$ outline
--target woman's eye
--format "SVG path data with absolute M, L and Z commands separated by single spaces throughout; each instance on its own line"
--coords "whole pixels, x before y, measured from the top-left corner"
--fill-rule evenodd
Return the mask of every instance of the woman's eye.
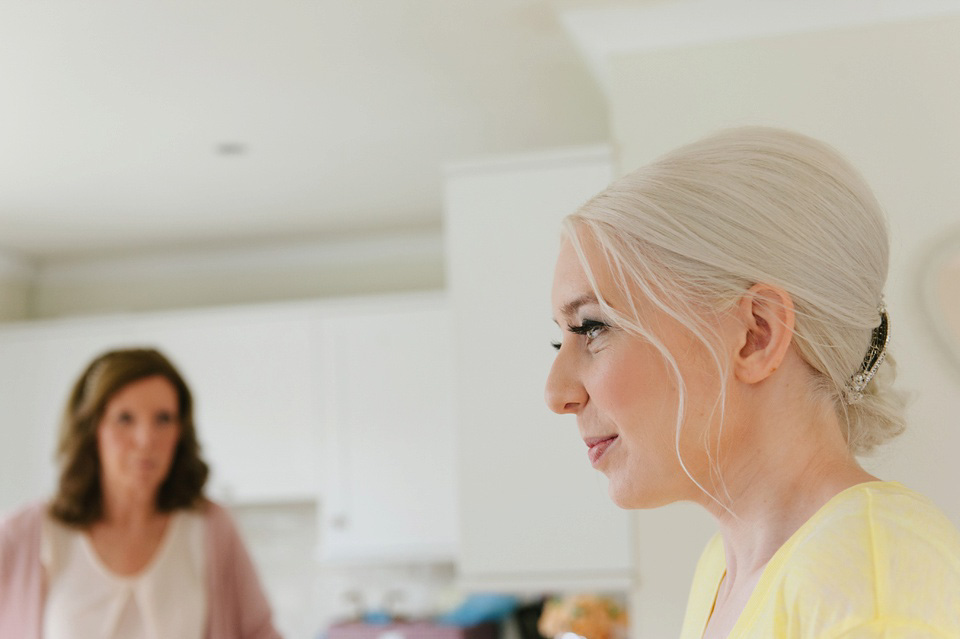
M 166 425 L 173 424 L 175 420 L 174 415 L 170 413 L 160 413 L 157 417 L 157 422 L 162 425 Z
M 119 414 L 116 418 L 117 423 L 123 425 L 127 425 L 133 422 L 132 414 L 124 412 Z
M 593 320 L 585 320 L 578 326 L 570 326 L 569 330 L 576 334 L 585 336 L 589 342 L 599 337 L 602 333 L 608 327 L 605 323 Z

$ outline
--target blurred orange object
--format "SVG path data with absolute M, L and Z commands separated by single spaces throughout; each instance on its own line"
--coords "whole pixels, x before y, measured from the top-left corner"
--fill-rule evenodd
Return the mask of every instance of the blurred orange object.
M 543 637 L 556 638 L 568 631 L 589 639 L 625 639 L 627 627 L 627 614 L 622 604 L 612 598 L 587 594 L 582 594 L 549 599 L 545 604 L 538 625 L 538 630 Z

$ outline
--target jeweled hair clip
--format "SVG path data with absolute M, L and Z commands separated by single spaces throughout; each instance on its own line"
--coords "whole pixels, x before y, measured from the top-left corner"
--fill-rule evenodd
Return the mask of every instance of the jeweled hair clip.
M 879 326 L 873 329 L 871 337 L 871 343 L 863 360 L 858 370 L 850 379 L 846 385 L 845 401 L 849 404 L 854 404 L 863 400 L 863 391 L 874 377 L 885 359 L 889 336 L 889 320 L 885 305 L 882 301 L 878 307 L 881 320 Z

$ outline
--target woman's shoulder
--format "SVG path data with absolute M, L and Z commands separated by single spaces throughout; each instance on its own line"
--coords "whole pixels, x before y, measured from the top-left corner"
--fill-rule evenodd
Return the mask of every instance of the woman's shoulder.
M 42 607 L 44 576 L 40 558 L 41 532 L 46 510 L 46 503 L 33 503 L 3 517 L 0 523 L 0 634 L 4 637 L 17 637 L 40 636 L 39 623 Z
M 832 499 L 805 524 L 786 545 L 786 552 L 799 562 L 812 566 L 827 562 L 839 562 L 834 569 L 855 565 L 869 574 L 875 572 L 878 580 L 907 571 L 922 570 L 924 566 L 955 574 L 960 586 L 960 532 L 945 515 L 930 499 L 895 482 L 867 482 L 847 489 Z
M 45 503 L 39 502 L 25 506 L 6 516 L 0 522 L 0 581 L 11 579 L 35 568 L 39 569 L 41 557 L 41 536 L 47 508 Z M 0 583 L 0 590 L 4 589 Z
M 856 485 L 842 492 L 824 506 L 800 532 L 808 551 L 822 552 L 830 548 L 847 546 L 844 540 L 854 541 L 877 557 L 909 554 L 919 559 L 926 555 L 946 561 L 960 570 L 960 532 L 941 510 L 928 498 L 896 482 L 883 482 L 877 481 Z
M 887 618 L 936 620 L 957 625 L 960 612 L 960 532 L 931 500 L 895 482 L 868 482 L 843 491 L 807 522 L 785 546 L 779 569 L 781 599 L 800 609 L 806 601 L 825 614 L 824 601 L 835 602 L 837 613 L 846 618 L 862 616 L 864 620 Z
M 48 508 L 47 502 L 38 501 L 24 506 L 0 518 L 0 543 L 15 542 L 24 538 L 24 536 L 38 535 Z
M 204 498 L 191 512 L 201 517 L 208 533 L 208 537 L 217 542 L 238 537 L 237 527 L 228 509 L 222 505 L 208 498 Z
M 869 496 L 872 509 L 871 524 L 880 530 L 888 530 L 894 533 L 907 534 L 918 538 L 940 543 L 945 551 L 957 553 L 960 560 L 960 531 L 931 499 L 896 482 L 881 482 L 867 485 L 865 489 Z

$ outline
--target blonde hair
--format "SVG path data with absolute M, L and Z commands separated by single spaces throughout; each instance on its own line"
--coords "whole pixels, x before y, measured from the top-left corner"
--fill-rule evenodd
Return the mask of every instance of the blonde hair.
M 850 451 L 861 455 L 904 430 L 904 396 L 891 388 L 896 365 L 889 353 L 877 376 L 866 387 L 861 401 L 848 404 L 847 384 L 867 353 L 872 330 L 880 324 L 879 310 L 888 267 L 888 238 L 883 214 L 873 193 L 858 172 L 831 147 L 798 133 L 763 127 L 731 129 L 680 148 L 616 181 L 564 221 L 564 228 L 585 269 L 602 307 L 621 327 L 646 338 L 661 352 L 681 392 L 677 412 L 677 455 L 684 416 L 685 387 L 676 361 L 637 314 L 634 290 L 690 331 L 708 350 L 722 380 L 727 379 L 727 364 L 719 354 L 714 317 L 733 306 L 755 282 L 776 286 L 790 294 L 796 313 L 794 346 L 812 371 L 810 392 L 833 406 L 843 426 Z M 597 243 L 627 308 L 614 310 L 606 301 L 585 258 L 581 236 L 584 232 Z M 722 392 L 715 409 L 723 416 Z

